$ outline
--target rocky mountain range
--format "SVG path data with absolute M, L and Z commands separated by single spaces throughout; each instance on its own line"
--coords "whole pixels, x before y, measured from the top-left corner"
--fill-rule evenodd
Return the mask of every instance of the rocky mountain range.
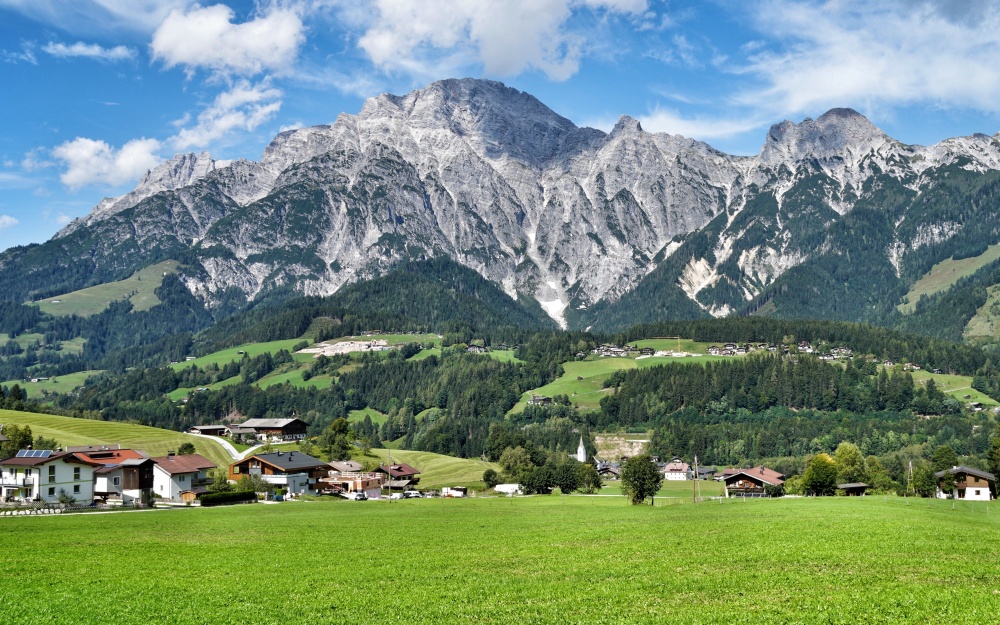
M 208 153 L 179 155 L 146 174 L 133 192 L 103 202 L 44 244 L 10 249 L 0 255 L 0 290 L 23 302 L 118 278 L 160 260 L 175 258 L 184 262 L 183 281 L 190 291 L 210 303 L 235 296 L 251 299 L 281 287 L 316 296 L 334 293 L 346 284 L 382 275 L 401 260 L 447 256 L 499 284 L 513 298 L 534 298 L 561 326 L 598 327 L 660 318 L 759 312 L 861 320 L 888 313 L 908 286 L 939 259 L 1000 240 L 995 192 L 1000 164 L 1000 134 L 953 138 L 928 147 L 900 144 L 852 109 L 832 109 L 815 120 L 774 124 L 757 156 L 732 156 L 684 136 L 645 132 L 638 121 L 624 115 L 610 133 L 575 126 L 530 95 L 488 80 L 442 80 L 405 96 L 383 95 L 368 100 L 357 115 L 341 114 L 333 124 L 282 132 L 265 150 L 260 161 L 214 161 Z

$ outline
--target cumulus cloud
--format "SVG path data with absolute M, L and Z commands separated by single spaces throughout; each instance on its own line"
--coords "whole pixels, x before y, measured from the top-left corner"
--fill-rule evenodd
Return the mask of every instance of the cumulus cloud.
M 0 214 L 0 231 L 14 226 L 18 224 L 20 220 L 18 220 L 12 216 L 5 214 Z
M 66 168 L 59 178 L 63 184 L 73 189 L 93 184 L 115 186 L 134 181 L 148 170 L 156 166 L 161 160 L 157 153 L 161 146 L 158 140 L 142 138 L 129 141 L 120 148 L 116 148 L 103 141 L 79 137 L 73 140 L 65 142 L 52 150 L 52 156 L 62 161 Z
M 136 56 L 136 51 L 123 45 L 115 46 L 111 48 L 105 48 L 97 44 L 87 44 L 83 42 L 79 42 L 69 45 L 62 43 L 51 42 L 42 47 L 42 50 L 51 55 L 62 58 L 81 57 L 110 62 L 129 60 Z
M 196 5 L 188 9 L 176 9 L 170 12 L 155 31 L 150 47 L 154 59 L 163 61 L 166 67 L 184 66 L 189 72 L 199 67 L 227 74 L 253 75 L 265 71 L 282 71 L 290 68 L 304 39 L 304 26 L 296 11 L 289 8 L 273 8 L 249 21 L 238 24 L 233 23 L 234 13 L 229 7 L 222 4 L 206 7 Z
M 584 52 L 585 34 L 571 30 L 566 25 L 578 7 L 621 13 L 642 13 L 646 7 L 646 0 L 585 0 L 581 3 L 570 0 L 509 0 L 505 2 L 482 2 L 478 0 L 424 0 L 420 2 L 405 0 L 375 0 L 373 18 L 357 44 L 382 70 L 406 72 L 426 76 L 451 72 L 472 62 L 480 62 L 486 75 L 511 76 L 530 69 L 538 69 L 554 80 L 565 80 L 577 72 Z
M 1000 74 L 996 70 L 996 59 L 1000 57 L 1000 7 L 993 3 L 917 0 L 864 3 L 832 2 L 823 3 L 774 0 L 756 6 L 754 12 L 758 29 L 774 42 L 750 53 L 745 64 L 735 68 L 737 72 L 760 79 L 762 87 L 745 91 L 737 99 L 739 103 L 776 110 L 784 114 L 846 105 L 859 108 L 919 104 L 976 108 L 988 111 L 1000 111 Z
M 263 123 L 271 119 L 280 109 L 282 92 L 266 83 L 254 84 L 244 80 L 238 82 L 230 89 L 218 95 L 210 106 L 206 107 L 198 116 L 196 126 L 181 129 L 169 142 L 175 150 L 183 150 L 195 147 L 203 147 L 234 130 L 253 131 Z M 186 125 L 189 120 L 184 119 L 181 125 Z

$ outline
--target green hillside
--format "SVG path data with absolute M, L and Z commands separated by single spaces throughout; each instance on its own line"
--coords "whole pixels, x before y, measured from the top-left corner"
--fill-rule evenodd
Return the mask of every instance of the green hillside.
M 7 410 L 0 410 L 0 423 L 7 425 L 30 426 L 34 435 L 54 439 L 64 446 L 119 443 L 124 447 L 141 449 L 153 456 L 165 455 L 169 451 L 176 450 L 183 442 L 193 442 L 198 453 L 208 458 L 220 466 L 227 466 L 231 461 L 229 454 L 215 441 L 178 432 L 140 425 L 118 422 L 110 422 Z
M 164 276 L 170 273 L 175 273 L 180 263 L 172 259 L 142 269 L 123 280 L 94 286 L 41 300 L 36 303 L 42 311 L 54 315 L 71 315 L 90 316 L 105 310 L 112 302 L 127 298 L 133 305 L 133 310 L 138 311 L 147 310 L 160 303 L 154 292 L 161 284 Z
M 923 295 L 932 295 L 946 290 L 954 285 L 961 279 L 970 276 L 983 267 L 994 261 L 1000 259 L 1000 245 L 991 245 L 981 254 L 968 258 L 957 260 L 950 258 L 937 263 L 930 271 L 915 282 L 904 298 L 904 303 L 900 303 L 896 309 L 905 314 L 912 313 L 916 308 L 916 304 Z
M 476 488 L 483 488 L 482 477 L 484 471 L 489 468 L 500 471 L 499 466 L 495 463 L 472 459 L 465 459 L 427 452 L 400 450 L 391 450 L 393 462 L 406 463 L 421 471 L 419 489 L 436 489 L 447 486 L 466 486 Z M 390 450 L 384 449 L 373 449 L 371 453 L 383 462 L 387 461 Z M 357 454 L 353 459 L 362 462 L 372 459 Z

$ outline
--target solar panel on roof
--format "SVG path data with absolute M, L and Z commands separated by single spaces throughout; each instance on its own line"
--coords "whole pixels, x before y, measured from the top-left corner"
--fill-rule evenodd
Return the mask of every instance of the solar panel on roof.
M 47 458 L 54 452 L 51 450 L 19 450 L 16 455 L 16 457 L 23 458 Z

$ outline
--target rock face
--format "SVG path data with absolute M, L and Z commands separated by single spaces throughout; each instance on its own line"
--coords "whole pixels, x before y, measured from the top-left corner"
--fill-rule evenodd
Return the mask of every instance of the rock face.
M 798 124 L 786 121 L 772 127 L 758 157 L 738 157 L 721 153 L 704 143 L 672 135 L 645 132 L 637 120 L 623 116 L 610 133 L 576 126 L 531 96 L 495 82 L 465 79 L 440 81 L 405 96 L 384 95 L 368 100 L 358 115 L 341 114 L 334 124 L 281 132 L 265 150 L 260 161 L 214 162 L 207 153 L 180 155 L 149 172 L 129 195 L 102 201 L 89 216 L 74 221 L 48 243 L 64 250 L 87 248 L 86 256 L 99 268 L 102 254 L 116 255 L 118 265 L 142 264 L 142 251 L 126 244 L 126 236 L 163 255 L 180 248 L 197 261 L 185 280 L 191 290 L 211 301 L 233 287 L 252 297 L 267 289 L 288 284 L 306 294 L 331 294 L 348 282 L 379 275 L 400 259 L 447 255 L 499 284 L 513 297 L 534 297 L 553 318 L 564 324 L 596 303 L 617 300 L 657 268 L 701 310 L 720 316 L 737 310 L 786 272 L 820 253 L 821 234 L 888 180 L 918 192 L 939 168 L 952 165 L 979 172 L 1000 169 L 1000 140 L 983 135 L 954 139 L 930 147 L 908 146 L 892 140 L 854 110 L 836 109 Z M 927 238 L 952 236 L 958 225 L 937 227 L 903 236 L 879 254 L 896 265 Z M 17 263 L 9 254 L 0 267 Z

